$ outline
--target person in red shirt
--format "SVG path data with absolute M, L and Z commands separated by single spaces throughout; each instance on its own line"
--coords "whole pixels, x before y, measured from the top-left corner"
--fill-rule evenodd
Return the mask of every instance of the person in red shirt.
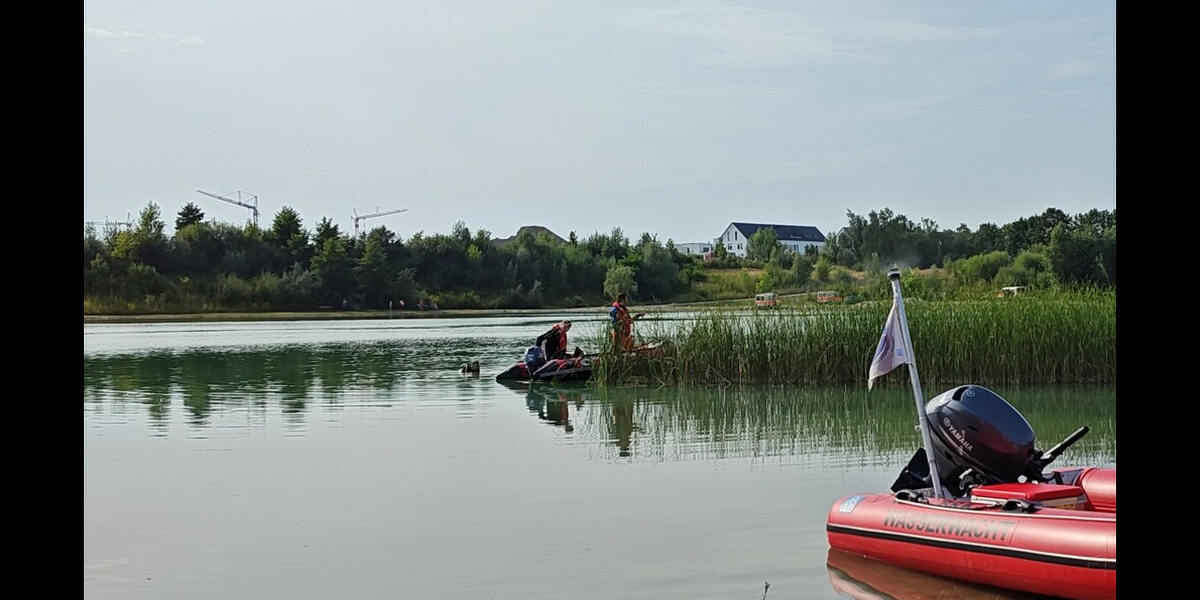
M 571 327 L 571 321 L 565 320 L 556 324 L 548 331 L 537 338 L 535 344 L 544 349 L 546 359 L 551 360 L 567 357 L 567 333 Z
M 627 306 L 628 296 L 624 293 L 620 293 L 610 309 L 610 317 L 612 321 L 614 346 L 620 350 L 629 351 L 633 349 L 633 337 L 631 332 L 632 322 L 642 317 L 644 312 L 631 317 Z

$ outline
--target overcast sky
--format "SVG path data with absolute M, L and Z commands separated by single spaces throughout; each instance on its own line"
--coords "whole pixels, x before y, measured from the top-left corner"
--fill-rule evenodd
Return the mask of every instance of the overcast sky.
M 813 225 L 826 232 L 846 225 L 845 214 L 889 207 L 915 220 L 928 216 L 945 228 L 1007 222 L 1054 206 L 1070 213 L 1115 208 L 1115 4 L 1089 1 L 647 2 L 423 2 L 108 1 L 86 0 L 84 7 L 84 219 L 136 216 L 149 200 L 161 205 L 170 230 L 177 210 L 191 200 L 216 220 L 244 223 L 250 211 L 196 194 L 198 188 L 225 195 L 238 190 L 258 194 L 264 227 L 284 204 L 296 208 L 309 230 L 324 215 L 351 231 L 351 209 L 408 208 L 406 213 L 369 220 L 408 237 L 417 231 L 446 233 L 457 219 L 504 238 L 526 223 L 543 225 L 563 236 L 621 228 L 634 239 L 644 230 L 680 242 L 711 240 L 731 221 Z

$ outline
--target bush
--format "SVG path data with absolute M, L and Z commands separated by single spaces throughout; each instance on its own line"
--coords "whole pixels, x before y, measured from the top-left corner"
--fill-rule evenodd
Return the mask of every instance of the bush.
M 947 268 L 959 283 L 968 284 L 980 282 L 993 282 L 1000 269 L 1011 264 L 1012 258 L 1005 252 L 999 250 L 962 259 L 946 261 Z
M 827 281 L 829 276 L 830 270 L 832 266 L 828 258 L 824 256 L 820 256 L 817 260 L 814 266 L 815 279 L 822 282 Z
M 454 308 L 480 308 L 484 305 L 477 293 L 473 290 L 468 290 L 464 291 L 452 291 L 442 292 L 437 298 L 439 309 Z

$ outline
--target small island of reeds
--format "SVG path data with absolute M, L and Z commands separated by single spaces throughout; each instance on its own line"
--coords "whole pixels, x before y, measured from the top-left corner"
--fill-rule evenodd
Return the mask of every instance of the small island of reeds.
M 816 385 L 866 383 L 868 369 L 891 303 L 875 302 L 765 311 L 715 310 L 700 312 L 679 322 L 638 322 L 638 341 L 660 340 L 666 342 L 658 356 L 630 355 L 604 350 L 597 361 L 594 380 L 597 384 L 700 385 L 761 384 Z M 969 300 L 924 301 L 906 298 L 905 304 L 917 365 L 923 382 L 953 384 L 973 381 L 983 384 L 1111 384 L 1116 382 L 1116 295 L 1114 290 L 1073 290 L 1051 294 Z M 908 376 L 900 368 L 877 381 L 886 385 L 908 385 Z

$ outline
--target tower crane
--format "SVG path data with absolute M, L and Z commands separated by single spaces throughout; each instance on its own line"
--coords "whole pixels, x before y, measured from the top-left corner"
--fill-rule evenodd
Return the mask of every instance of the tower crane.
M 106 215 L 103 222 L 96 220 L 85 221 L 85 225 L 90 225 L 95 228 L 103 224 L 105 232 L 112 231 L 116 231 L 120 227 L 124 227 L 125 230 L 132 230 L 133 226 L 133 223 L 130 217 L 127 213 L 125 221 L 110 220 Z
M 370 218 L 385 216 L 407 211 L 407 209 L 396 209 L 385 211 L 379 211 L 379 207 L 375 207 L 377 212 L 369 214 L 360 215 L 357 213 L 357 209 L 353 209 L 353 219 L 355 231 L 355 236 L 357 237 L 359 233 L 359 225 L 360 221 Z
M 243 192 L 239 190 L 236 192 L 237 196 L 236 200 L 228 197 L 208 192 L 203 190 L 197 189 L 195 191 L 204 195 L 252 210 L 254 226 L 258 227 L 259 220 L 258 199 L 257 195 L 245 193 L 253 203 L 253 205 L 242 201 L 242 196 Z

